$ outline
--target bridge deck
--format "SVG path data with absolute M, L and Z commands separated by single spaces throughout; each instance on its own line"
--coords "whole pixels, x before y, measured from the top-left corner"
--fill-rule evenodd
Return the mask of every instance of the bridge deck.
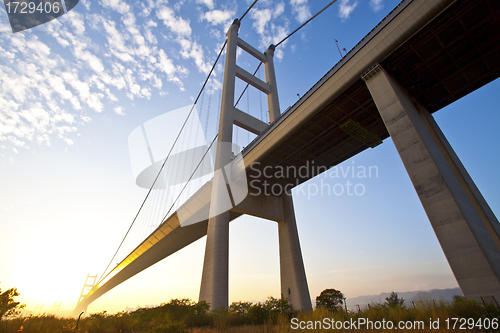
M 352 119 L 381 139 L 386 139 L 389 135 L 361 75 L 376 63 L 380 63 L 416 100 L 431 112 L 435 112 L 500 76 L 500 3 L 494 0 L 454 1 L 415 1 L 404 1 L 397 7 L 294 105 L 261 135 L 244 149 L 245 164 L 259 161 L 262 166 L 300 167 L 314 160 L 316 166 L 332 167 L 370 147 L 341 130 L 341 125 Z M 282 183 L 299 184 L 315 176 L 315 170 L 311 169 L 307 177 L 277 179 Z

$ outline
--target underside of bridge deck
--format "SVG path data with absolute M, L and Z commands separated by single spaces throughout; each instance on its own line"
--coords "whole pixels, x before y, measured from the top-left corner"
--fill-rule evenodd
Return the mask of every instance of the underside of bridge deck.
M 452 5 L 388 56 L 378 61 L 415 99 L 432 113 L 446 106 L 499 77 L 500 73 L 500 0 L 459 0 Z M 324 107 L 318 110 L 299 128 L 288 133 L 286 140 L 275 149 L 268 152 L 257 169 L 271 166 L 274 170 L 298 168 L 302 166 L 309 166 L 309 171 L 298 174 L 289 173 L 289 177 L 275 178 L 272 182 L 297 185 L 317 175 L 318 166 L 332 167 L 370 147 L 376 145 L 375 141 L 366 140 L 366 133 L 371 133 L 381 140 L 386 139 L 389 135 L 366 86 L 361 78 Z M 265 179 L 257 176 L 259 172 L 248 169 L 249 176 L 254 179 Z M 355 124 L 354 132 L 345 129 L 349 123 Z

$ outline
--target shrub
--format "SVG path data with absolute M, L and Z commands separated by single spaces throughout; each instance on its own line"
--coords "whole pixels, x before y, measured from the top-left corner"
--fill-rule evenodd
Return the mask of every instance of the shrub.
M 16 288 L 11 288 L 2 293 L 0 288 L 0 319 L 1 321 L 3 316 L 8 317 L 18 315 L 20 314 L 20 310 L 26 306 L 14 301 L 14 297 L 20 296 Z

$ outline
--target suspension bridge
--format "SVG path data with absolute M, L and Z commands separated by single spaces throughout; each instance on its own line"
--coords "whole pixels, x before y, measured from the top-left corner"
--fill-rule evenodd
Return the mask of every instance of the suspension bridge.
M 374 148 L 390 136 L 402 160 L 464 296 L 483 302 L 500 302 L 500 224 L 434 120 L 433 113 L 498 78 L 500 74 L 500 3 L 495 0 L 404 0 L 292 106 L 281 113 L 273 60 L 274 44 L 262 53 L 238 37 L 239 26 L 247 12 L 229 28 L 226 41 L 188 117 L 199 117 L 200 122 L 206 124 L 204 136 L 209 137 L 201 153 L 188 155 L 193 158 L 181 172 L 168 160 L 175 155 L 171 149 L 165 158 L 155 162 L 151 188 L 127 234 L 142 225 L 142 237 L 122 243 L 100 279 L 90 275 L 75 310 L 80 312 L 96 299 L 129 278 L 206 235 L 207 239 L 200 295 L 213 308 L 228 306 L 228 223 L 245 213 L 278 222 L 280 250 L 281 293 L 298 310 L 310 310 L 311 302 L 300 247 L 290 189 L 369 148 Z M 236 65 L 236 51 L 239 46 L 264 66 L 265 79 L 260 78 L 261 64 L 253 74 Z M 269 195 L 249 195 L 245 179 L 250 177 L 262 185 L 265 180 L 286 191 Z M 212 73 L 225 49 L 225 59 L 221 95 L 216 98 L 212 88 L 217 82 Z M 267 95 L 267 116 L 257 107 L 250 107 L 249 91 Z M 306 173 L 285 173 L 283 177 L 266 179 L 265 167 L 288 169 L 308 168 Z M 232 144 L 238 140 L 238 133 L 246 133 L 250 141 L 242 151 Z M 235 99 L 236 77 L 247 84 L 240 97 Z M 188 137 L 193 136 L 187 119 L 182 128 Z M 247 97 L 246 113 L 239 104 L 245 93 Z M 175 191 L 167 185 L 176 172 Z M 183 146 L 183 138 L 179 135 L 174 143 Z M 143 227 L 153 223 L 154 231 Z M 110 267 L 115 258 L 119 261 L 116 266 Z

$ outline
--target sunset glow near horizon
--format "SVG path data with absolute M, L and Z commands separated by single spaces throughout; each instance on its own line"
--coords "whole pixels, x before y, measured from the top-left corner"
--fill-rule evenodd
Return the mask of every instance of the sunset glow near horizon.
M 133 130 L 150 119 L 193 103 L 224 41 L 224 35 L 232 21 L 243 13 L 253 1 L 183 0 L 179 1 L 151 0 L 139 3 L 116 0 L 82 0 L 71 12 L 46 24 L 13 34 L 4 7 L 0 6 L 0 253 L 0 287 L 2 292 L 15 286 L 21 294 L 18 298 L 30 311 L 43 304 L 43 312 L 50 312 L 55 302 L 62 302 L 62 310 L 73 310 L 88 273 L 101 275 L 131 223 L 147 192 L 136 185 L 129 155 L 128 139 Z M 455 288 L 457 283 L 390 137 L 382 145 L 369 149 L 338 166 L 337 170 L 316 177 L 294 191 L 294 202 L 301 246 L 311 298 L 328 288 L 339 289 L 348 298 L 385 292 Z M 348 52 L 398 4 L 398 0 L 340 0 L 277 49 L 275 56 L 277 83 L 282 111 L 294 103 L 341 59 L 335 41 Z M 500 82 L 496 80 L 433 115 L 495 214 L 500 211 L 499 151 L 493 138 L 500 123 Z M 158 305 L 173 298 L 188 298 L 198 301 L 206 237 L 199 240 L 119 285 L 90 305 L 89 312 L 107 311 L 112 313 L 139 306 Z M 230 223 L 230 301 L 263 301 L 269 296 L 280 297 L 278 234 L 277 223 L 249 216 L 243 216 Z M 286 0 L 280 1 L 260 0 L 241 22 L 240 37 L 262 51 L 287 35 L 331 1 Z M 363 194 L 311 194 L 310 190 L 347 184 L 362 184 Z M 252 137 L 243 130 L 237 130 L 237 144 L 245 147 Z M 219 104 L 220 86 L 214 85 L 215 93 L 203 103 Z M 240 65 L 252 72 L 255 64 L 239 54 Z M 371 168 L 377 171 L 362 177 L 356 171 Z M 242 104 L 261 103 L 257 94 Z M 217 81 L 221 81 L 222 62 L 216 69 Z

